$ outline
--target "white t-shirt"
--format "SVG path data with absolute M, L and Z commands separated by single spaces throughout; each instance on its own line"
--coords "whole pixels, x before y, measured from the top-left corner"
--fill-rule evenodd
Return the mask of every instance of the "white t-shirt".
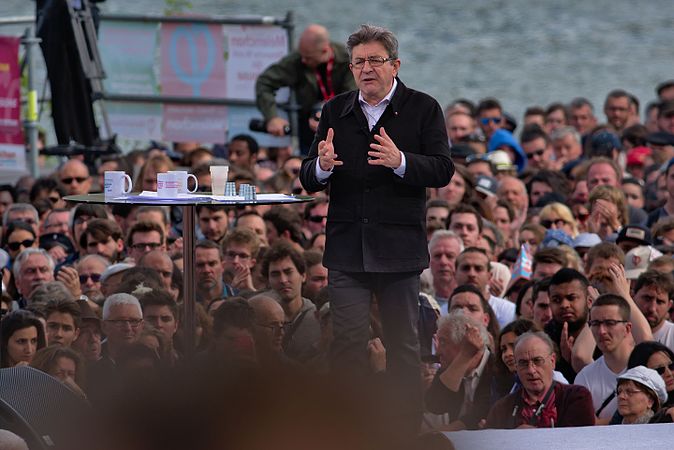
M 661 343 L 666 346 L 671 350 L 674 351 L 674 323 L 667 321 L 666 320 L 658 331 L 653 333 L 653 339 L 656 341 Z
M 592 395 L 594 410 L 596 412 L 604 402 L 612 393 L 616 389 L 618 376 L 622 374 L 625 370 L 624 368 L 620 373 L 615 373 L 606 365 L 604 357 L 602 356 L 592 363 L 584 367 L 577 375 L 575 379 L 574 384 L 580 385 L 586 387 Z M 615 396 L 600 413 L 599 418 L 611 418 L 617 409 L 617 397 Z
M 490 296 L 489 300 L 489 304 L 493 310 L 495 314 L 500 327 L 501 329 L 506 325 L 515 320 L 516 316 L 516 306 L 514 303 L 499 297 Z

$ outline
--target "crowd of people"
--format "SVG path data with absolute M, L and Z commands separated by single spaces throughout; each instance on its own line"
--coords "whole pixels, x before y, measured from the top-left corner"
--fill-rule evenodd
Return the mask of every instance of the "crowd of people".
M 455 172 L 446 186 L 426 189 L 425 228 L 430 267 L 422 272 L 415 322 L 421 366 L 418 375 L 424 394 L 423 431 L 450 431 L 466 429 L 580 426 L 674 421 L 674 80 L 656 87 L 657 99 L 644 107 L 629 91 L 610 90 L 600 114 L 586 98 L 528 108 L 518 122 L 496 98 L 454 100 L 443 112 Z M 306 191 L 318 183 L 300 183 L 303 159 L 290 148 L 261 148 L 250 135 L 237 135 L 222 148 L 187 142 L 151 146 L 122 155 L 104 156 L 91 166 L 76 158 L 67 159 L 53 173 L 0 186 L 0 211 L 2 215 L 0 368 L 29 365 L 58 379 L 95 407 L 120 393 L 132 378 L 158 379 L 189 364 L 198 373 L 241 370 L 299 371 L 319 377 L 329 374 L 333 336 L 328 269 L 323 265 L 327 227 L 339 228 L 348 208 L 340 197 L 340 210 L 332 210 L 331 192 Z M 157 174 L 183 166 L 197 177 L 199 190 L 210 190 L 210 165 L 229 164 L 229 181 L 258 185 L 258 191 L 310 195 L 314 201 L 288 205 L 198 206 L 195 254 L 196 324 L 194 331 L 182 328 L 183 296 L 182 209 L 158 206 L 73 204 L 63 197 L 101 191 L 104 171 L 121 170 L 133 177 L 135 190 L 156 190 Z M 334 64 L 350 64 L 322 27 L 312 26 L 303 33 L 300 48 L 289 67 L 304 67 L 320 81 L 302 104 L 321 102 Z M 397 353 L 387 353 L 388 343 L 397 339 L 381 325 L 391 307 L 375 296 L 369 300 L 367 364 L 373 380 L 385 380 Z M 369 57 L 359 62 L 361 68 L 380 68 L 388 60 Z M 313 112 L 306 128 L 320 133 L 320 113 Z M 194 333 L 196 352 L 188 355 L 185 332 Z M 333 137 L 329 134 L 318 148 L 322 159 Z M 280 135 L 284 122 L 276 117 L 270 131 Z M 408 169 L 414 171 L 415 155 L 406 154 Z M 406 245 L 397 240 L 381 244 L 389 248 Z M 340 274 L 351 263 L 339 260 Z M 399 220 L 406 214 L 403 195 Z M 337 166 L 340 154 L 329 156 Z

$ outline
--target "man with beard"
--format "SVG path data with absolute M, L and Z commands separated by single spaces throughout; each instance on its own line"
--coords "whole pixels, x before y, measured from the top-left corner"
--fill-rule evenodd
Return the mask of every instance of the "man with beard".
M 289 242 L 279 241 L 271 247 L 265 256 L 262 269 L 262 273 L 268 277 L 269 286 L 280 299 L 280 303 L 285 313 L 285 319 L 289 324 L 286 329 L 283 341 L 283 349 L 288 357 L 299 362 L 305 362 L 315 355 L 320 335 L 320 325 L 315 315 L 316 309 L 312 302 L 302 296 L 302 285 L 305 279 L 305 264 L 302 255 Z
M 637 308 L 631 308 L 630 304 L 623 296 L 610 293 L 599 296 L 594 302 L 590 311 L 590 319 L 588 323 L 597 346 L 603 355 L 580 371 L 574 383 L 586 387 L 592 394 L 593 404 L 598 424 L 607 424 L 613 416 L 617 408 L 617 399 L 614 392 L 618 377 L 627 369 L 628 360 L 635 344 L 645 340 L 651 340 L 652 336 L 643 316 Z M 621 289 L 629 295 L 629 285 L 624 275 L 624 269 L 614 263 L 609 269 L 615 278 L 622 280 Z M 633 337 L 633 323 L 635 332 Z M 622 277 L 618 274 L 622 271 Z
M 588 297 L 589 281 L 583 274 L 574 269 L 564 268 L 557 272 L 550 280 L 549 292 L 550 304 L 553 318 L 545 327 L 545 331 L 560 349 L 561 355 L 556 362 L 556 370 L 562 373 L 571 384 L 577 375 L 571 364 L 571 350 L 575 340 L 586 325 L 590 301 Z
M 223 281 L 224 265 L 223 257 L 221 248 L 215 242 L 207 240 L 202 240 L 197 243 L 195 247 L 195 273 L 197 281 L 196 288 L 197 300 L 205 306 L 214 300 L 235 296 L 237 292 L 230 286 Z
M 667 320 L 669 315 L 669 311 L 673 304 L 674 292 L 674 281 L 669 273 L 663 273 L 652 270 L 648 270 L 638 277 L 634 290 L 634 300 L 639 309 L 644 315 L 650 326 L 653 335 L 653 339 L 665 345 L 670 349 L 674 349 L 674 324 Z
M 624 265 L 625 261 L 625 256 L 622 250 L 616 244 L 608 242 L 604 242 L 591 248 L 586 255 L 586 261 L 585 272 L 589 280 L 590 284 L 596 288 L 600 294 L 607 293 L 607 284 L 610 285 L 612 278 L 609 270 L 611 266 L 615 264 Z

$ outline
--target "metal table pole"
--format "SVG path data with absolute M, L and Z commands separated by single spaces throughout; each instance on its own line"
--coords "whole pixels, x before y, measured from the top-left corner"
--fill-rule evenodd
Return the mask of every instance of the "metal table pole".
M 196 346 L 195 331 L 196 333 L 195 298 L 195 270 L 194 266 L 195 228 L 195 205 L 187 205 L 182 207 L 183 215 L 183 250 L 184 272 L 183 311 L 183 329 L 185 349 L 185 356 L 189 358 L 193 357 L 195 352 Z

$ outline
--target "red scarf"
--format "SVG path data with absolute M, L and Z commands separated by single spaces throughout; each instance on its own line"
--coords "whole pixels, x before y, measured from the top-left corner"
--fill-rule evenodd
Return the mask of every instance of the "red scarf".
M 542 410 L 537 414 L 538 411 L 541 406 L 541 402 L 537 401 L 535 403 L 531 403 L 526 394 L 524 389 L 521 390 L 523 402 L 518 425 L 525 424 L 529 424 L 538 428 L 551 428 L 557 424 L 557 410 L 555 404 L 555 397 L 554 386 L 550 388 L 553 390 L 548 397 L 547 401 Z

